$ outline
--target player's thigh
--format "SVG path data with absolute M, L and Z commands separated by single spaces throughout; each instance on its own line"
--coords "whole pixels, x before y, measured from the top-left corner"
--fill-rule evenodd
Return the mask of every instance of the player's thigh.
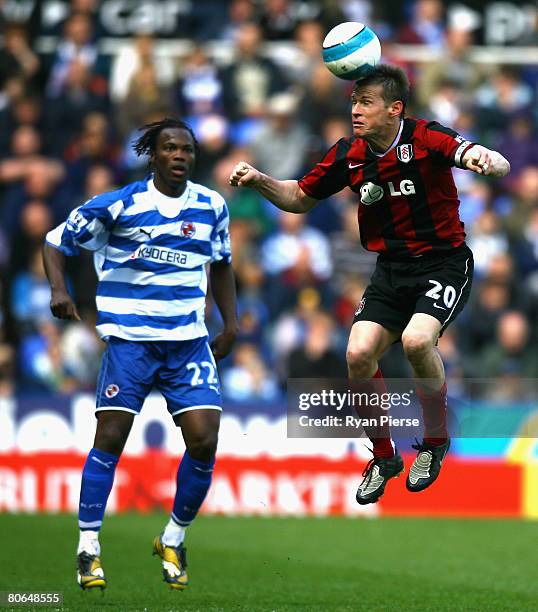
M 146 398 L 151 390 L 157 370 L 159 366 L 158 358 L 155 354 L 151 342 L 136 342 L 113 337 L 108 340 L 106 349 L 103 355 L 97 386 L 96 401 L 96 413 L 113 411 L 126 412 L 134 415 L 139 413 Z
M 183 413 L 201 410 L 220 411 L 222 407 L 219 379 L 216 364 L 206 337 L 191 340 L 168 343 L 166 360 L 160 368 L 156 378 L 156 387 L 165 397 L 169 413 L 174 417 Z
M 434 346 L 438 339 L 442 327 L 439 320 L 426 313 L 415 313 L 404 330 L 401 337 L 405 350 L 406 346 L 418 346 L 422 344 Z
M 463 309 L 470 296 L 474 266 L 472 252 L 467 246 L 455 255 L 448 256 L 436 264 L 430 264 L 430 266 L 420 278 L 416 304 L 414 312 L 429 315 L 440 323 L 439 336 L 443 333 L 444 329 L 456 318 Z
M 397 341 L 401 333 L 399 330 L 391 330 L 387 329 L 380 324 L 372 321 L 357 321 L 352 326 L 348 342 L 347 353 L 348 363 L 353 361 L 362 357 L 369 357 L 376 360 L 380 358 L 387 348 Z
M 376 323 L 385 330 L 389 331 L 391 336 L 400 333 L 404 329 L 413 313 L 414 301 L 410 301 L 402 292 L 395 289 L 393 282 L 393 275 L 390 263 L 378 260 L 375 270 L 355 312 L 352 329 L 356 327 L 356 323 Z M 382 340 L 381 333 L 375 326 L 371 326 L 370 331 L 376 335 L 371 341 L 377 343 Z M 354 335 L 363 342 L 362 332 L 355 331 Z M 361 325 L 357 330 L 369 329 Z

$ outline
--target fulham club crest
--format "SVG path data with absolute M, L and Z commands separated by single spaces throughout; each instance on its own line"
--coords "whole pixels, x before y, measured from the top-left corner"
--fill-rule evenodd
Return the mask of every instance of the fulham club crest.
M 399 160 L 404 163 L 407 163 L 413 159 L 413 148 L 412 144 L 405 144 L 397 147 L 396 149 L 396 153 Z
M 185 238 L 192 238 L 196 232 L 196 228 L 194 223 L 189 221 L 183 221 L 180 228 L 181 236 Z

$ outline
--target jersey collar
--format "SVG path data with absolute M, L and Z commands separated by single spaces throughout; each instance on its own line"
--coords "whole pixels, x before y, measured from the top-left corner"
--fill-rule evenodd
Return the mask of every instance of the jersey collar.
M 387 154 L 393 149 L 394 149 L 401 137 L 404 125 L 404 121 L 405 120 L 401 119 L 399 129 L 397 134 L 395 138 L 390 146 L 385 152 L 381 153 L 377 153 L 371 149 L 370 145 L 368 143 L 368 148 L 371 153 L 375 156 L 379 158 L 383 157 Z
M 153 197 L 155 206 L 161 215 L 168 218 L 174 218 L 182 211 L 190 197 L 191 191 L 191 182 L 187 181 L 186 189 L 181 196 L 177 197 L 168 196 L 159 191 L 154 184 L 153 176 L 148 182 L 148 190 Z

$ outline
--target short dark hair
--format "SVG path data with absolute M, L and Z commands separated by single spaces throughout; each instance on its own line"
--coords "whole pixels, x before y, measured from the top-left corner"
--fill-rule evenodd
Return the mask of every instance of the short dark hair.
M 161 120 L 142 126 L 139 130 L 144 130 L 144 133 L 134 142 L 132 146 L 137 155 L 141 156 L 146 154 L 151 155 L 155 153 L 156 144 L 158 136 L 162 130 L 170 128 L 183 129 L 190 133 L 194 143 L 196 156 L 198 154 L 199 146 L 193 131 L 187 123 L 175 117 L 166 117 Z
M 400 67 L 383 64 L 379 64 L 365 77 L 356 81 L 352 92 L 355 93 L 361 88 L 365 86 L 382 85 L 382 95 L 383 99 L 387 105 L 398 100 L 403 102 L 403 108 L 402 115 L 405 115 L 405 108 L 409 99 L 410 87 L 409 81 L 405 72 Z

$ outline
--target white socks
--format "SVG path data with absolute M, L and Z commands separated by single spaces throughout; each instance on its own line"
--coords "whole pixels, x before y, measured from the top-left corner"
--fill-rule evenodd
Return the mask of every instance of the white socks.
M 77 555 L 84 551 L 92 555 L 100 556 L 101 552 L 99 540 L 98 541 L 99 532 L 90 530 L 80 530 L 79 542 L 77 550 Z M 170 519 L 164 530 L 162 537 L 162 541 L 165 545 L 175 547 L 179 546 L 184 541 L 186 528 L 179 525 Z
M 84 551 L 92 555 L 100 556 L 100 549 L 100 544 L 98 538 L 99 532 L 90 530 L 81 530 L 80 532 L 78 548 L 77 549 L 77 555 Z
M 173 547 L 177 547 L 184 541 L 186 528 L 177 524 L 171 517 L 164 530 L 162 537 L 161 537 L 163 544 Z

